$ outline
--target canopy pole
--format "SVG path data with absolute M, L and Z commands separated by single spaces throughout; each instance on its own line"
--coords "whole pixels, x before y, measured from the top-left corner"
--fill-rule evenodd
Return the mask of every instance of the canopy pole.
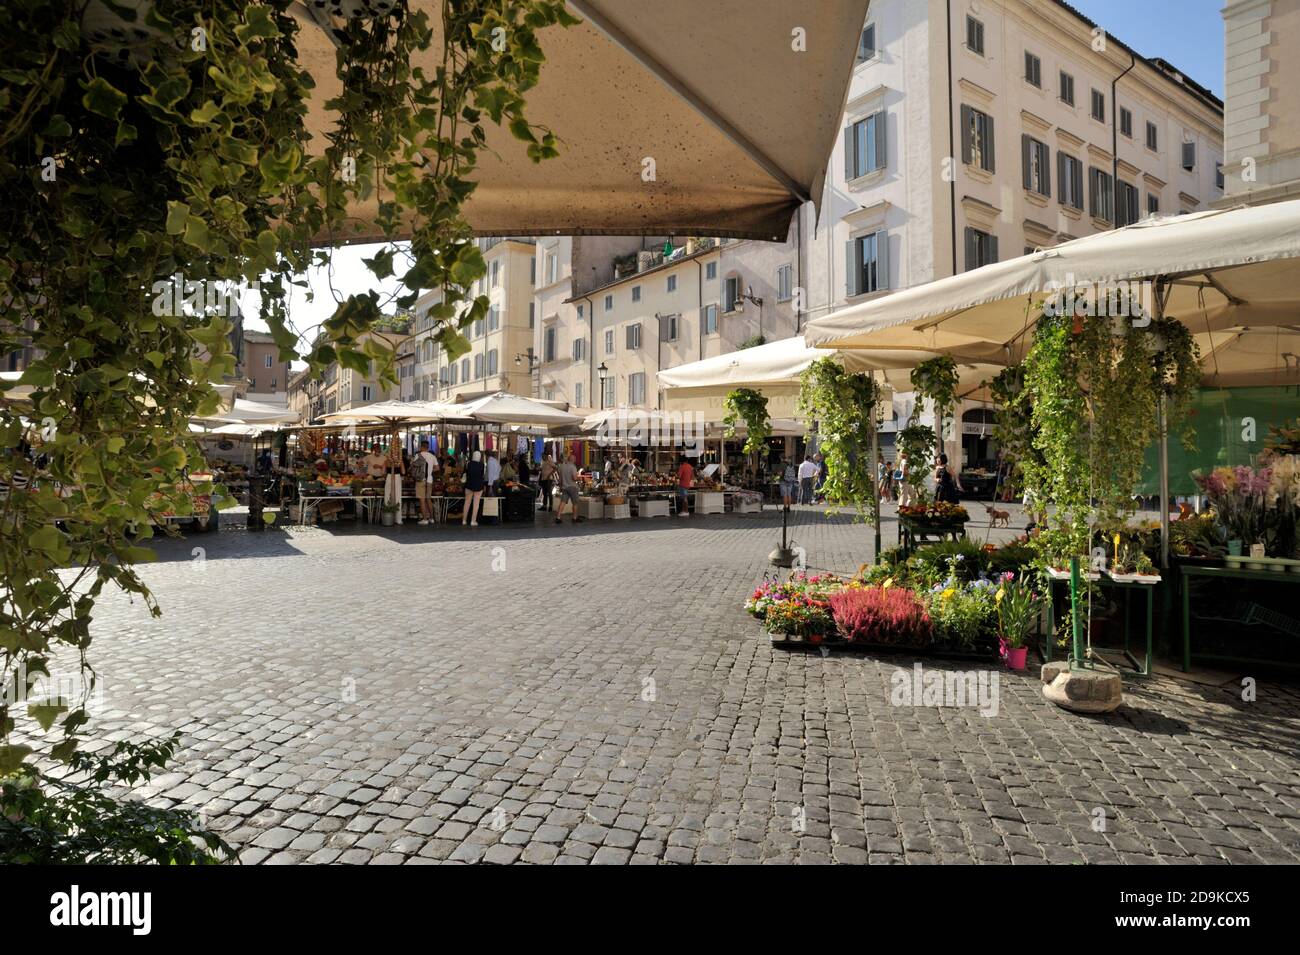
M 1161 537 L 1160 554 L 1160 567 L 1167 572 L 1169 567 L 1169 467 L 1168 442 L 1167 399 L 1162 386 L 1157 405 L 1157 413 L 1159 432 L 1159 492 L 1161 509 L 1160 518 Z
M 869 470 L 872 482 L 872 495 L 874 515 L 874 548 L 873 563 L 881 563 L 882 549 L 881 514 L 879 467 L 879 446 L 878 423 L 876 408 L 873 406 L 871 413 L 871 462 Z M 873 394 L 876 390 L 876 386 L 874 370 L 869 372 L 872 383 Z

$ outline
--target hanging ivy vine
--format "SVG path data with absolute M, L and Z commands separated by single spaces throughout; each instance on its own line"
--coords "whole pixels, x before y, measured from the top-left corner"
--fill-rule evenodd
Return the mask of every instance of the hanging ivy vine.
M 743 422 L 746 428 L 746 439 L 742 450 L 747 454 L 761 451 L 766 448 L 766 443 L 772 432 L 768 408 L 768 399 L 757 391 L 742 388 L 731 391 L 724 397 L 724 406 L 727 412 L 723 419 L 727 438 L 735 438 L 737 423 Z
M 1122 526 L 1135 509 L 1133 493 L 1141 478 L 1145 452 L 1159 437 L 1157 411 L 1162 395 L 1167 397 L 1170 432 L 1182 431 L 1185 443 L 1193 440 L 1189 412 L 1200 374 L 1197 350 L 1185 327 L 1171 320 L 1154 320 L 1144 326 L 1121 318 L 1045 315 L 1040 318 L 1024 363 L 1024 395 L 1016 400 L 1029 406 L 1032 453 L 1019 460 L 1032 496 L 1038 504 L 1055 503 L 1058 534 L 1045 539 L 1045 545 L 1057 549 L 1056 558 L 1086 552 L 1092 519 L 1101 526 Z
M 875 411 L 881 396 L 879 387 L 869 374 L 847 372 L 834 358 L 828 357 L 814 361 L 802 375 L 798 407 L 800 414 L 817 423 L 819 447 L 827 466 L 827 475 L 823 490 L 828 500 L 854 506 L 860 517 L 874 518 L 876 467 L 870 456 L 876 425 Z
M 330 256 L 316 249 L 355 237 L 351 208 L 373 201 L 378 229 L 390 239 L 415 222 L 410 248 L 390 243 L 366 262 L 377 281 L 396 276 L 406 287 L 396 306 L 410 305 L 420 289 L 442 288 L 437 337 L 452 358 L 469 348 L 460 330 L 486 313 L 487 302 L 466 292 L 486 270 L 463 213 L 489 122 L 507 127 L 536 162 L 558 154 L 555 134 L 525 118 L 524 95 L 536 84 L 543 59 L 536 32 L 549 25 L 576 23 L 560 0 L 458 0 L 440 5 L 443 21 L 436 70 L 417 68 L 435 35 L 426 14 L 399 0 L 329 24 L 342 91 L 327 103 L 327 143 L 314 155 L 307 105 L 315 81 L 298 62 L 299 23 L 288 0 L 154 0 L 142 14 L 128 4 L 102 3 L 107 25 L 85 26 L 86 0 L 5 0 L 0 15 L 0 355 L 31 346 L 34 356 L 19 384 L 31 387 L 30 409 L 0 403 L 0 689 L 46 668 L 54 651 L 73 656 L 87 675 L 93 606 L 106 585 L 139 595 L 154 616 L 162 612 L 133 566 L 153 556 L 144 543 L 159 512 L 190 513 L 185 467 L 200 458 L 187 421 L 216 410 L 217 397 L 208 384 L 232 373 L 230 284 L 260 283 L 260 311 L 286 361 L 301 343 L 314 373 L 334 361 L 362 372 L 373 362 L 392 379 L 391 352 L 374 342 L 358 343 L 388 305 L 374 291 L 343 296 L 321 330 L 293 328 L 286 305 L 296 276 Z M 12 707 L 0 692 L 0 780 L 31 772 L 33 754 L 69 762 L 89 717 L 83 704 L 59 699 Z M 132 783 L 154 765 L 140 753 L 127 752 L 111 778 Z M 24 716 L 22 744 L 10 741 Z

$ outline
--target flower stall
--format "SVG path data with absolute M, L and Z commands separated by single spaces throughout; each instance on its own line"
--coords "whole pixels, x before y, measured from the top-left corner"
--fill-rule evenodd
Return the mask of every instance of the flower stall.
M 935 541 L 949 540 L 956 541 L 965 537 L 965 525 L 969 518 L 968 512 L 959 504 L 936 502 L 901 505 L 898 510 L 900 545 L 905 556 L 911 553 L 923 544 Z

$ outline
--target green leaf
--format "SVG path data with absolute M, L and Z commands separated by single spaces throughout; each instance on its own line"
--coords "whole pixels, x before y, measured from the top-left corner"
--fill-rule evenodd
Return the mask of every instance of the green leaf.
M 51 118 L 40 135 L 51 138 L 62 138 L 71 136 L 73 131 L 71 126 L 62 114 L 54 114 Z
M 166 221 L 166 230 L 169 234 L 178 235 L 185 231 L 187 221 L 191 210 L 187 204 L 177 201 L 168 201 L 167 205 L 168 211 Z
M 67 712 L 68 706 L 61 704 L 55 704 L 42 703 L 38 704 L 30 704 L 27 709 L 28 715 L 40 725 L 43 731 L 48 731 L 60 714 Z
M 207 124 L 221 114 L 222 110 L 215 101 L 209 99 L 201 106 L 191 111 L 190 118 L 191 122 L 201 125 Z
M 212 247 L 212 240 L 208 224 L 197 216 L 191 215 L 186 219 L 184 242 L 204 252 L 210 251 Z
M 279 36 L 279 30 L 274 21 L 271 11 L 268 7 L 260 5 L 249 6 L 245 11 L 245 23 L 235 28 L 235 33 L 239 40 L 245 43 L 253 39 L 270 39 Z
M 82 87 L 85 91 L 82 100 L 83 106 L 91 112 L 115 121 L 127 100 L 127 96 L 110 84 L 107 80 L 97 76 L 88 83 L 83 82 Z
M 0 745 L 0 777 L 12 774 L 18 771 L 26 757 L 33 752 L 31 747 L 19 744 Z
M 64 538 L 57 528 L 52 524 L 44 524 L 27 537 L 28 545 L 52 558 L 57 558 L 65 548 Z

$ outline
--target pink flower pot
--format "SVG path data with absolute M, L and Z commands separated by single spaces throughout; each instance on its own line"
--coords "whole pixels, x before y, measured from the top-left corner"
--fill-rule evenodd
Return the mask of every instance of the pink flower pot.
M 1006 664 L 1010 670 L 1023 671 L 1026 667 L 1027 647 L 1021 647 L 1019 648 L 1008 648 L 1006 651 Z

